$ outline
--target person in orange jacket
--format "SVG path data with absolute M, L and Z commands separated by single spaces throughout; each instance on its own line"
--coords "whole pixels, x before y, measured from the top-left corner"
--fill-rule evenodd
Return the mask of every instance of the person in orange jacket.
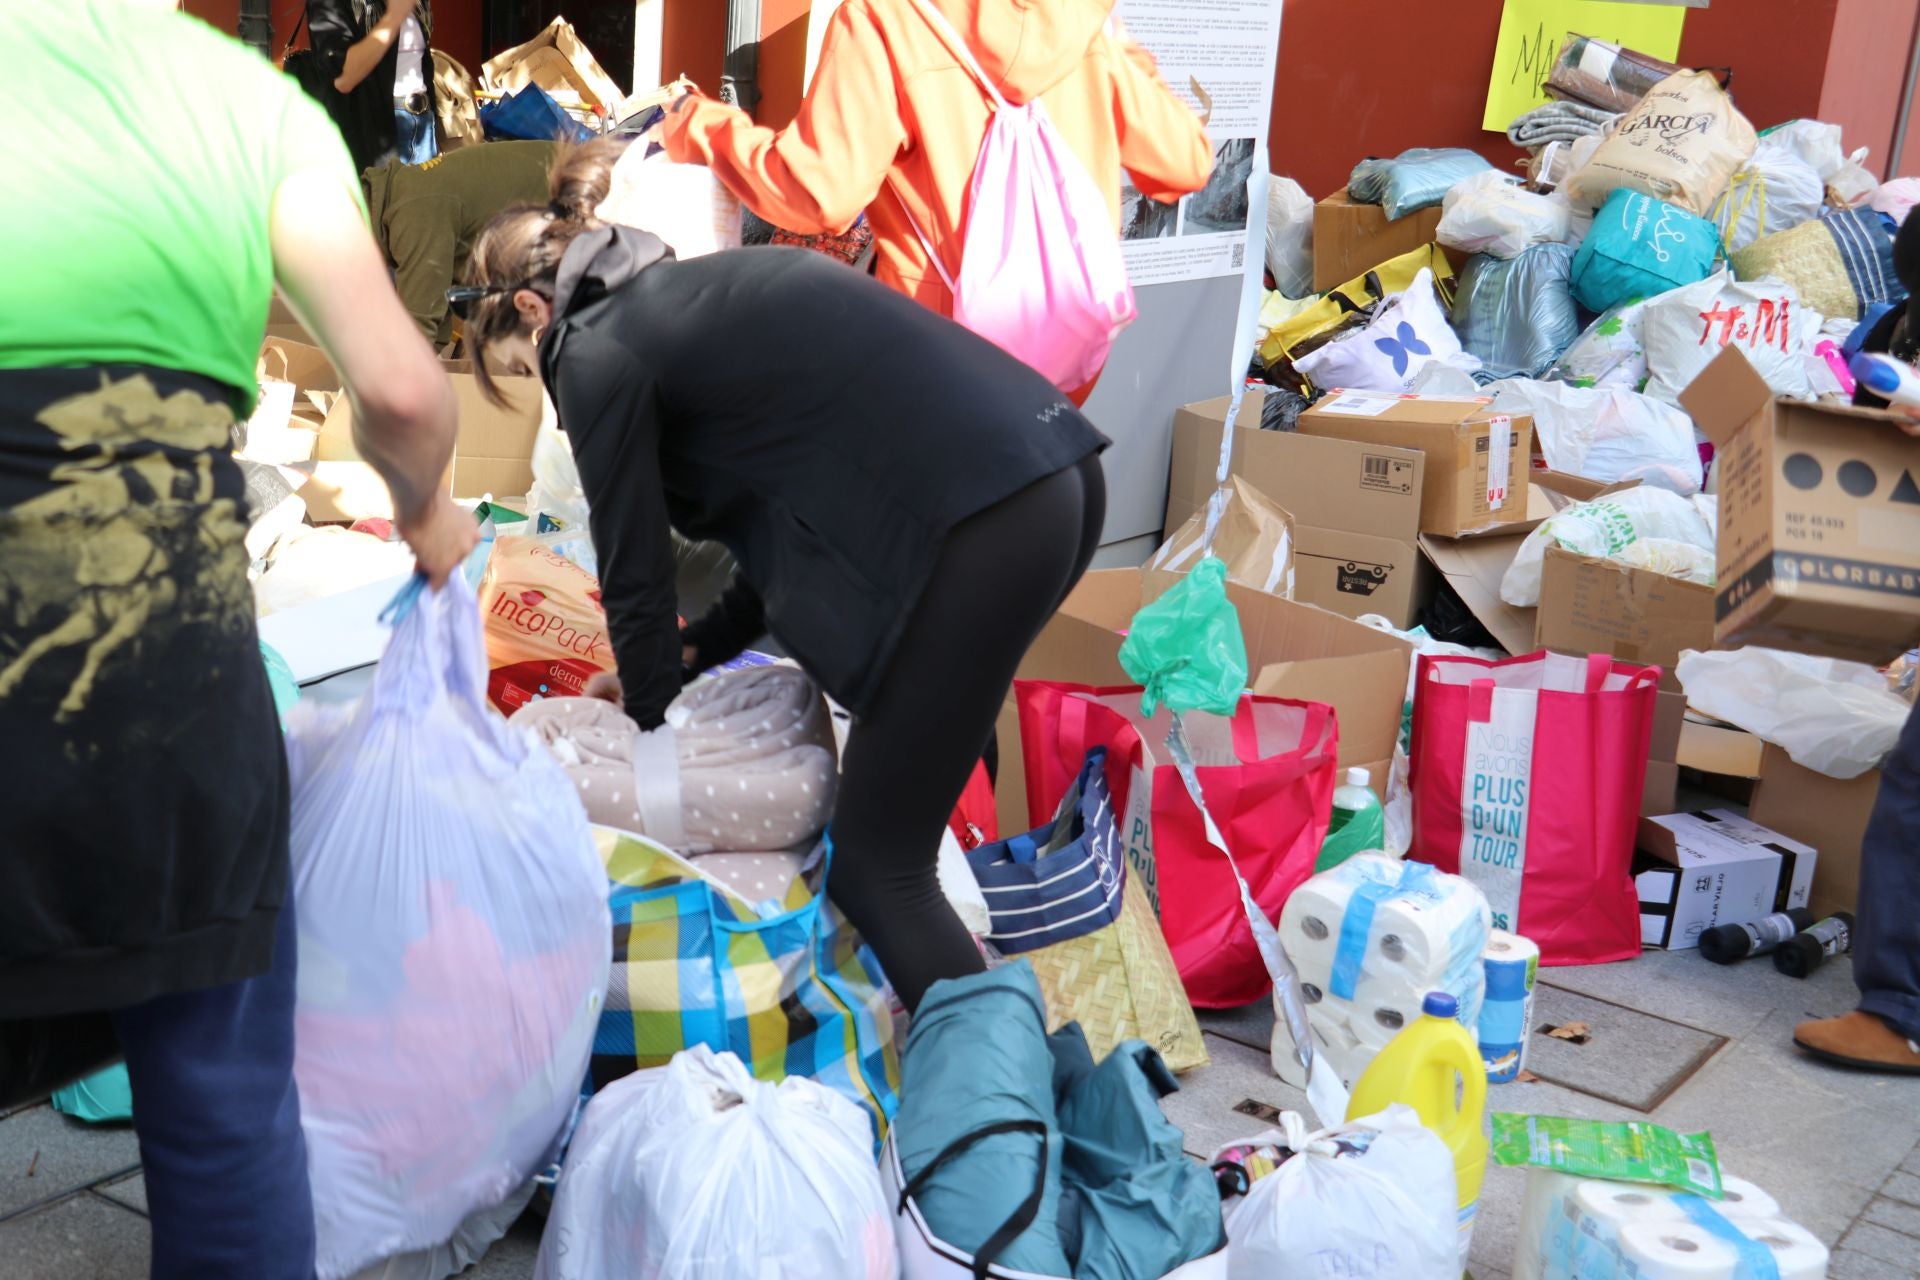
M 952 315 L 953 299 L 914 231 L 915 222 L 943 252 L 944 266 L 957 279 L 971 182 L 992 109 L 986 94 L 920 6 L 931 2 L 946 15 L 1006 99 L 1018 105 L 1039 98 L 1056 129 L 1106 194 L 1118 234 L 1123 168 L 1141 195 L 1166 204 L 1204 187 L 1214 158 L 1201 120 L 1160 81 L 1152 57 L 1129 40 L 1111 16 L 1112 0 L 846 0 L 830 19 L 813 82 L 792 124 L 779 131 L 756 125 L 744 111 L 695 94 L 681 98 L 669 112 L 659 138 L 672 161 L 707 165 L 729 190 L 760 217 L 799 234 L 838 234 L 865 211 L 873 228 L 876 278 L 941 314 Z M 1083 404 L 1092 384 L 1072 396 Z

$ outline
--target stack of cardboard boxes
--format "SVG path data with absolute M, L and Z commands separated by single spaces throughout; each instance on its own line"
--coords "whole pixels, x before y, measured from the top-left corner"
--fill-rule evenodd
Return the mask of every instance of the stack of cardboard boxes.
M 1684 582 L 1611 561 L 1549 549 L 1537 609 L 1506 606 L 1498 590 L 1524 534 L 1559 507 L 1620 489 L 1550 471 L 1532 453 L 1529 421 L 1495 414 L 1487 400 L 1345 392 L 1329 395 L 1301 416 L 1297 433 L 1260 431 L 1260 397 L 1250 395 L 1235 426 L 1232 471 L 1293 514 L 1297 562 L 1295 601 L 1354 618 L 1375 613 L 1402 630 L 1421 621 L 1443 583 L 1508 652 L 1600 653 L 1665 668 L 1643 798 L 1643 869 L 1661 873 L 1642 881 L 1662 936 L 1652 944 L 1691 945 L 1699 929 L 1736 918 L 1723 873 L 1699 867 L 1773 861 L 1769 903 L 1826 913 L 1851 908 L 1857 895 L 1860 842 L 1878 785 L 1878 773 L 1842 782 L 1797 766 L 1778 747 L 1689 715 L 1672 672 L 1684 650 L 1759 644 L 1882 664 L 1920 641 L 1920 460 L 1883 414 L 1776 399 L 1737 352 L 1712 364 L 1682 399 L 1718 449 L 1720 512 L 1717 587 Z M 1175 417 L 1167 528 L 1176 529 L 1208 500 L 1228 401 L 1190 405 Z M 1694 782 L 1713 786 L 1750 805 L 1750 817 L 1674 815 L 1683 767 Z M 1694 886 L 1714 877 L 1728 913 L 1717 918 L 1682 903 Z M 1316 250 L 1356 241 L 1369 261 L 1391 249 L 1376 227 L 1368 238 L 1316 240 Z M 1351 230 L 1362 216 L 1336 197 L 1318 215 Z M 1343 259 L 1326 268 L 1329 279 L 1354 275 L 1355 261 Z

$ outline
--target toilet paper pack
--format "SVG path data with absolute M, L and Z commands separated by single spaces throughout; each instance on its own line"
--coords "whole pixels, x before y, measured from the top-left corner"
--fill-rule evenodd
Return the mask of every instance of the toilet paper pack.
M 1301 977 L 1316 1048 L 1349 1088 L 1382 1047 L 1420 1015 L 1422 1001 L 1429 992 L 1444 991 L 1459 1000 L 1463 1025 L 1475 1028 L 1485 988 L 1483 958 L 1492 920 L 1484 895 L 1466 879 L 1380 854 L 1362 854 L 1308 880 L 1287 900 L 1278 931 Z M 1276 1024 L 1272 1049 L 1274 1070 L 1290 1084 L 1305 1087 L 1286 1026 Z
M 1582 1178 L 1535 1167 L 1529 1173 L 1513 1272 L 1514 1280 L 1775 1280 L 1825 1280 L 1829 1251 L 1810 1232 L 1782 1216 L 1776 1203 L 1761 1189 L 1736 1178 L 1726 1178 L 1728 1199 L 1716 1202 L 1665 1187 Z

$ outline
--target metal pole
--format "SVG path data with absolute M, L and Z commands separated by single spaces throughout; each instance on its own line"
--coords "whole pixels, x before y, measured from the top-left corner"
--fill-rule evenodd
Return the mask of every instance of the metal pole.
M 727 43 L 721 86 L 721 99 L 751 113 L 760 97 L 757 87 L 757 73 L 761 15 L 761 0 L 728 0 Z
M 1910 57 L 1910 62 L 1900 101 L 1899 114 L 1889 156 L 1885 161 L 1884 177 L 1890 180 L 1899 174 L 1909 132 L 1911 116 L 1915 106 L 1916 89 L 1920 86 L 1920 24 L 1917 24 Z
M 240 0 L 236 34 L 241 41 L 271 61 L 273 37 L 271 14 L 271 0 Z

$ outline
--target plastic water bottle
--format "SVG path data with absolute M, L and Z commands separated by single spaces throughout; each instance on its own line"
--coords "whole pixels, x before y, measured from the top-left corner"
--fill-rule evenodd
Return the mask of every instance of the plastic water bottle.
M 1882 354 L 1865 352 L 1854 355 L 1849 365 L 1857 382 L 1871 393 L 1892 404 L 1920 408 L 1920 372 L 1904 362 Z
M 1332 813 L 1327 835 L 1314 869 L 1316 874 L 1338 865 L 1355 854 L 1382 848 L 1385 842 L 1384 809 L 1370 785 L 1370 774 L 1367 769 L 1356 767 L 1347 769 L 1345 784 L 1336 789 L 1332 798 Z
M 1377 1113 L 1396 1101 L 1415 1109 L 1423 1125 L 1441 1138 L 1453 1152 L 1457 1178 L 1460 1260 L 1464 1272 L 1490 1147 L 1483 1126 L 1487 1086 L 1485 1065 L 1474 1038 L 1458 1020 L 1459 1008 L 1454 996 L 1435 991 L 1424 998 L 1421 1016 L 1394 1037 L 1366 1068 L 1353 1088 L 1347 1119 L 1352 1120 Z

